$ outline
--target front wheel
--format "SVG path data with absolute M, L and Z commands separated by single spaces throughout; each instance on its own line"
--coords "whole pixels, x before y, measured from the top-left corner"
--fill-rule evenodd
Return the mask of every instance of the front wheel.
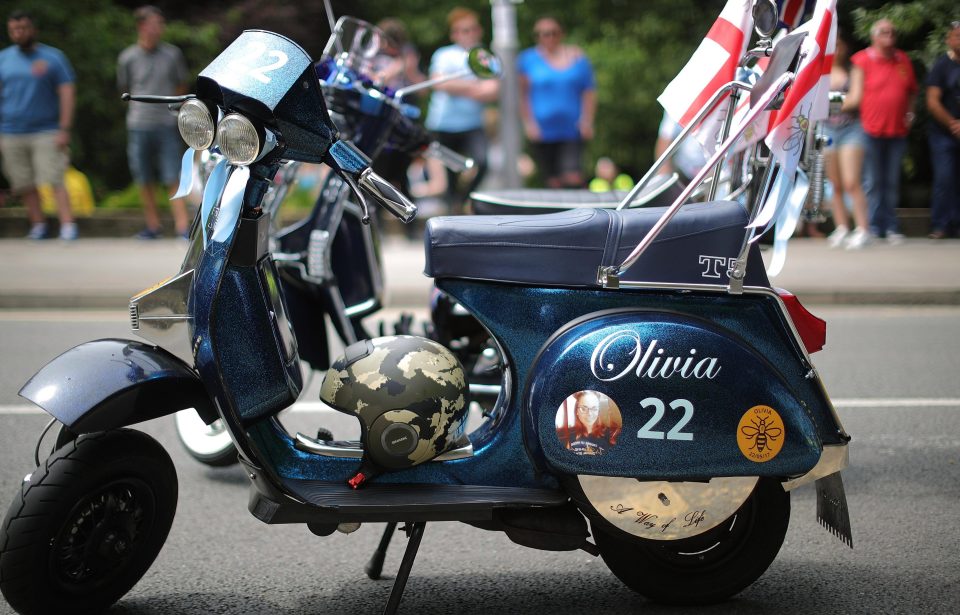
M 105 609 L 125 595 L 150 567 L 165 542 L 176 511 L 178 486 L 175 468 L 166 451 L 150 436 L 133 430 L 124 429 L 80 436 L 54 452 L 22 485 L 0 528 L 0 590 L 17 613 L 28 614 L 97 612 Z
M 228 466 L 238 463 L 238 453 L 222 419 L 218 419 L 209 425 L 205 424 L 194 409 L 185 409 L 174 414 L 177 435 L 184 448 L 191 457 L 203 464 L 214 467 L 221 467 Z
M 654 601 L 679 605 L 698 605 L 719 602 L 736 594 L 757 580 L 774 560 L 783 542 L 789 521 L 790 509 L 789 495 L 776 480 L 761 478 L 752 494 L 734 514 L 716 527 L 701 534 L 680 540 L 662 541 L 636 538 L 598 519 L 591 520 L 592 530 L 603 559 L 612 572 L 628 587 Z

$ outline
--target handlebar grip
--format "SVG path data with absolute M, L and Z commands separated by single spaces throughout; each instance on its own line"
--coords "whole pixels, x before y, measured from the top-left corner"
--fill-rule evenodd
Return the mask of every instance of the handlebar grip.
M 432 141 L 425 151 L 424 156 L 437 159 L 453 172 L 460 173 L 472 168 L 475 164 L 473 159 L 462 155 L 436 141 Z
M 413 221 L 417 213 L 417 206 L 408 198 L 385 179 L 368 168 L 360 175 L 358 183 L 365 193 L 376 201 L 390 213 L 405 223 Z

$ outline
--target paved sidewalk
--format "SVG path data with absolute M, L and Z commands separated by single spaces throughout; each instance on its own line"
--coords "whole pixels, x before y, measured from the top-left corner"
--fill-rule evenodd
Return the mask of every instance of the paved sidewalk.
M 82 239 L 76 242 L 11 240 L 0 240 L 0 308 L 15 309 L 40 308 L 90 308 L 126 310 L 129 296 L 178 271 L 187 245 L 182 240 Z M 901 246 L 877 244 L 860 251 L 830 250 L 824 240 L 796 239 L 790 243 L 786 267 L 773 283 L 794 292 L 807 304 L 861 304 L 865 303 L 918 304 L 960 304 L 960 240 L 909 239 Z M 382 244 L 388 307 L 422 307 L 426 305 L 431 281 L 422 274 L 424 261 L 422 245 L 396 237 L 387 237 Z

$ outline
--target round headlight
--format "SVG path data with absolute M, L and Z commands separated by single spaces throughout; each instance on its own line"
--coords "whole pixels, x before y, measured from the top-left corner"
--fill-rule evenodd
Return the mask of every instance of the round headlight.
M 256 159 L 260 151 L 260 140 L 256 128 L 250 120 L 239 114 L 234 113 L 228 115 L 221 120 L 218 127 L 216 140 L 217 146 L 230 163 L 236 165 L 248 165 Z
M 214 140 L 215 130 L 215 123 L 206 105 L 197 99 L 190 99 L 183 103 L 178 114 L 178 127 L 183 140 L 193 149 L 202 151 L 210 147 Z

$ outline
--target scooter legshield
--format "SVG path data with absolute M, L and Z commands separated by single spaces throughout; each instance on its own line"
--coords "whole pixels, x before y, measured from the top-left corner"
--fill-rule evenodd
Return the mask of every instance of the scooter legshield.
M 116 428 L 174 413 L 185 408 L 195 407 L 202 417 L 212 421 L 217 415 L 197 374 L 178 358 L 158 347 L 131 340 L 117 339 L 103 339 L 85 343 L 70 349 L 48 363 L 27 382 L 19 392 L 21 396 L 35 403 L 76 433 L 85 433 Z
M 541 448 L 548 464 L 559 473 L 633 477 L 643 480 L 699 480 L 719 476 L 798 476 L 812 469 L 823 450 L 812 416 L 775 367 L 734 332 L 697 318 L 669 312 L 630 309 L 591 313 L 562 327 L 543 347 L 532 369 L 526 404 L 525 427 Z

